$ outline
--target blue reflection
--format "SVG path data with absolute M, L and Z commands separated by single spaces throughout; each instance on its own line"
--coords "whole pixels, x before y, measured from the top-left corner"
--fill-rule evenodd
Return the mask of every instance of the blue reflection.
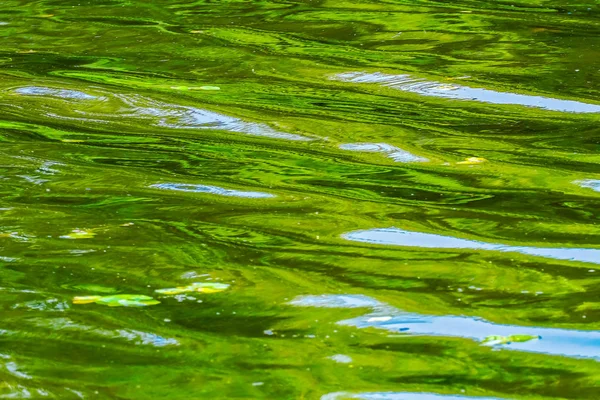
M 305 307 L 340 308 L 371 308 L 370 313 L 354 318 L 337 322 L 339 325 L 352 326 L 359 328 L 376 328 L 403 335 L 419 335 L 469 338 L 483 343 L 490 336 L 504 336 L 521 335 L 536 336 L 540 339 L 524 342 L 513 342 L 495 346 L 499 347 L 531 352 L 587 358 L 600 358 L 600 331 L 589 331 L 496 324 L 480 318 L 459 316 L 436 316 L 405 312 L 392 306 L 363 295 L 330 295 L 312 296 L 299 296 L 289 304 Z
M 375 244 L 427 248 L 452 249 L 461 249 L 484 250 L 506 252 L 512 252 L 554 259 L 586 262 L 600 264 L 600 249 L 582 248 L 552 248 L 521 246 L 516 246 L 488 243 L 433 234 L 402 230 L 398 228 L 382 228 L 378 229 L 361 230 L 343 234 L 342 237 L 348 240 Z
M 587 180 L 576 181 L 575 183 L 582 187 L 591 189 L 595 191 L 600 192 L 600 180 L 587 179 Z
M 361 152 L 375 152 L 384 154 L 395 161 L 404 163 L 419 162 L 425 162 L 429 161 L 427 158 L 421 157 L 399 148 L 385 143 L 350 143 L 340 145 L 339 148 L 343 150 Z
M 166 190 L 170 190 L 188 192 L 213 194 L 230 197 L 255 198 L 272 198 L 276 196 L 265 192 L 242 191 L 226 189 L 215 186 L 203 185 L 169 183 L 162 184 L 156 184 L 149 186 L 151 187 Z
M 15 90 L 15 92 L 22 95 L 37 96 L 49 96 L 58 97 L 66 99 L 85 100 L 90 100 L 97 99 L 97 97 L 79 91 L 62 89 L 58 89 L 43 87 L 23 87 Z
M 520 105 L 556 111 L 579 113 L 600 113 L 600 105 L 585 103 L 577 101 L 557 99 L 540 96 L 516 94 L 517 93 L 501 92 L 480 88 L 474 88 L 453 84 L 448 84 L 416 78 L 406 75 L 396 75 L 380 73 L 349 72 L 337 75 L 335 78 L 343 81 L 355 83 L 377 83 L 395 89 L 427 96 L 451 99 L 476 101 L 487 103 L 509 105 Z

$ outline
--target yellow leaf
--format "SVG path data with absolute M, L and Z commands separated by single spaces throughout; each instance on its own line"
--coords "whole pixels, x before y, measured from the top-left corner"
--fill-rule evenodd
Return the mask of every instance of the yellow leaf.
M 79 297 L 74 297 L 73 302 L 73 304 L 87 304 L 94 303 L 102 298 L 102 296 L 77 296 Z
M 203 293 L 216 293 L 224 290 L 225 289 L 209 288 L 196 288 L 195 291 Z
M 204 283 L 193 283 L 189 286 L 179 287 L 173 288 L 161 289 L 156 290 L 157 293 L 165 295 L 177 295 L 185 293 L 195 292 L 202 293 L 207 293 L 207 294 L 220 292 L 225 290 L 229 288 L 229 285 L 220 283 L 202 282 Z
M 89 304 L 94 303 L 111 307 L 139 307 L 160 304 L 160 302 L 148 296 L 142 295 L 120 294 L 122 295 L 96 296 L 90 296 L 76 297 L 72 300 L 74 304 Z
M 78 229 L 74 229 L 70 234 L 60 236 L 61 239 L 87 239 L 92 238 L 96 235 L 94 232 L 90 231 L 86 231 Z
M 466 158 L 465 161 L 457 162 L 457 164 L 465 165 L 469 165 L 478 164 L 488 161 L 484 158 L 478 157 L 468 157 L 470 158 Z

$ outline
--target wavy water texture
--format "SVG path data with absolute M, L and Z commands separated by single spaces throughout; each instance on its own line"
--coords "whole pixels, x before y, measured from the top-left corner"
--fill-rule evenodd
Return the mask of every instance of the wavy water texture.
M 600 180 L 596 180 L 588 179 L 587 180 L 583 180 L 575 182 L 578 184 L 582 187 L 594 190 L 600 192 Z
M 569 260 L 600 264 L 600 249 L 570 248 L 552 248 L 516 246 L 489 243 L 463 239 L 440 235 L 409 231 L 396 228 L 389 228 L 385 229 L 374 229 L 350 232 L 342 235 L 344 239 L 375 244 L 442 249 L 465 249 L 507 252 L 513 252 L 561 260 Z
M 137 96 L 113 95 L 113 111 L 94 111 L 78 110 L 76 105 L 72 105 L 68 112 L 77 116 L 62 115 L 51 111 L 45 114 L 51 118 L 64 119 L 104 123 L 110 123 L 115 115 L 123 117 L 136 118 L 143 120 L 153 119 L 152 123 L 157 126 L 174 129 L 206 129 L 221 130 L 238 133 L 297 141 L 308 141 L 312 139 L 299 135 L 286 133 L 278 131 L 265 124 L 259 123 L 246 122 L 236 118 L 211 111 L 188 106 L 164 103 L 154 100 Z M 106 97 L 97 97 L 83 92 L 72 90 L 41 87 L 23 87 L 14 90 L 15 93 L 28 96 L 44 96 L 75 100 L 106 100 Z
M 442 395 L 430 393 L 391 392 L 378 392 L 356 393 L 339 392 L 335 393 L 330 393 L 321 397 L 321 400 L 338 400 L 351 399 L 374 400 L 502 400 L 499 398 L 474 396 L 450 395 Z
M 292 399 L 353 398 L 434 400 L 597 400 L 600 371 L 597 342 L 600 329 L 598 150 L 600 75 L 598 7 L 564 0 L 481 1 L 395 0 L 240 1 L 132 0 L 4 0 L 0 10 L 0 398 L 115 399 Z M 311 299 L 313 306 L 290 306 L 293 299 Z
M 407 151 L 394 146 L 383 143 L 350 143 L 339 145 L 340 149 L 344 150 L 362 152 L 371 152 L 382 153 L 397 162 L 402 162 L 406 163 L 413 162 L 425 162 L 429 161 L 427 158 L 416 156 Z
M 50 96 L 62 98 L 66 99 L 87 100 L 93 100 L 98 98 L 96 97 L 79 91 L 62 89 L 56 89 L 44 87 L 23 87 L 15 89 L 15 93 L 23 95 L 34 96 Z
M 169 183 L 159 184 L 151 185 L 150 187 L 166 190 L 200 193 L 206 193 L 224 196 L 248 198 L 272 198 L 276 196 L 268 193 L 247 191 L 242 191 L 220 188 L 220 187 L 205 185 L 179 184 Z
M 359 328 L 375 328 L 397 333 L 412 335 L 459 337 L 473 339 L 486 344 L 486 338 L 495 336 L 510 337 L 516 335 L 531 336 L 531 340 L 498 345 L 502 347 L 517 350 L 578 357 L 600 359 L 600 331 L 583 331 L 494 324 L 481 319 L 455 316 L 436 316 L 408 313 L 365 296 L 349 295 L 323 295 L 321 296 L 304 296 L 294 299 L 290 304 L 303 307 L 352 308 L 367 307 L 373 310 L 369 313 L 353 319 L 338 321 L 339 325 L 353 326 Z
M 379 73 L 369 73 L 351 72 L 338 75 L 334 78 L 351 83 L 373 83 L 399 90 L 414 93 L 425 96 L 439 97 L 448 99 L 478 101 L 486 103 L 506 105 L 519 105 L 557 111 L 579 113 L 600 113 L 600 105 L 579 102 L 577 101 L 557 99 L 540 96 L 525 95 L 491 90 L 482 88 L 476 88 L 448 83 L 441 83 L 413 77 L 409 75 L 394 75 Z

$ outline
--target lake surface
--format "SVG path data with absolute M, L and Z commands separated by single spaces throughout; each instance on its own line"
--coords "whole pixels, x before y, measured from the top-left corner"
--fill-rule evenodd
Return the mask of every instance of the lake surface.
M 278 0 L 230 1 L 138 0 L 2 0 L 0 12 L 0 398 L 114 399 L 529 400 L 600 399 L 600 5 L 593 1 Z

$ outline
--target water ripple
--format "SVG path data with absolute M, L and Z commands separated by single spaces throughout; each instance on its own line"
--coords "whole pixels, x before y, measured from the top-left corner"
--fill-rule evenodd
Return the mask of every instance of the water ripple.
M 205 185 L 184 184 L 170 183 L 165 183 L 161 184 L 156 184 L 149 186 L 151 187 L 166 190 L 170 190 L 188 192 L 213 194 L 230 197 L 255 198 L 272 198 L 276 196 L 274 195 L 262 192 L 244 191 L 233 190 L 221 188 L 221 187 Z
M 124 339 L 137 345 L 150 345 L 155 347 L 174 346 L 180 345 L 175 338 L 167 338 L 154 333 L 146 332 L 130 329 L 122 329 L 112 330 L 94 327 L 77 323 L 67 318 L 55 318 L 53 319 L 33 319 L 34 324 L 43 328 L 58 331 L 74 331 L 87 332 L 91 334 L 113 339 Z
M 490 243 L 433 234 L 410 231 L 397 228 L 381 228 L 375 229 L 361 230 L 343 234 L 343 238 L 348 240 L 374 244 L 426 248 L 483 250 L 505 252 L 512 252 L 560 260 L 577 261 L 600 264 L 600 249 L 582 248 L 551 248 L 507 245 Z
M 313 139 L 304 136 L 282 132 L 278 131 L 263 123 L 246 122 L 240 119 L 215 112 L 194 107 L 163 103 L 147 99 L 131 98 L 124 96 L 119 96 L 120 99 L 133 108 L 134 114 L 145 116 L 159 117 L 158 126 L 176 129 L 216 129 L 259 136 L 296 141 L 309 141 Z
M 576 181 L 575 183 L 582 187 L 591 189 L 595 191 L 600 192 L 600 180 L 586 179 L 588 180 L 584 180 Z
M 373 152 L 382 153 L 397 162 L 409 163 L 412 162 L 425 162 L 430 161 L 426 158 L 417 156 L 407 151 L 385 143 L 350 143 L 339 145 L 340 149 L 344 150 L 360 152 Z
M 542 340 L 533 340 L 525 342 L 515 342 L 498 345 L 499 347 L 531 352 L 585 358 L 600 359 L 600 331 L 585 331 L 554 328 L 545 328 L 497 324 L 475 317 L 453 316 L 437 316 L 406 312 L 384 303 L 363 295 L 325 295 L 317 296 L 309 295 L 298 297 L 291 301 L 291 305 L 306 307 L 339 308 L 371 308 L 370 313 L 354 318 L 337 322 L 339 325 L 352 326 L 360 329 L 373 327 L 395 333 L 419 335 L 469 338 L 481 342 L 490 336 L 501 336 L 524 335 L 537 336 Z
M 380 73 L 350 72 L 339 74 L 334 78 L 347 82 L 356 83 L 375 83 L 398 90 L 427 96 L 459 100 L 468 100 L 494 104 L 513 105 L 519 105 L 555 111 L 578 113 L 600 113 L 600 105 L 585 103 L 577 101 L 551 98 L 541 96 L 527 95 L 505 92 L 500 92 L 488 89 L 476 88 L 453 84 L 447 84 L 414 77 L 404 74 L 396 75 Z
M 58 89 L 43 87 L 39 87 L 31 86 L 29 87 L 23 87 L 15 89 L 15 92 L 22 95 L 37 96 L 47 96 L 58 97 L 66 99 L 85 100 L 91 100 L 98 99 L 98 97 L 90 95 L 80 91 L 62 89 Z

